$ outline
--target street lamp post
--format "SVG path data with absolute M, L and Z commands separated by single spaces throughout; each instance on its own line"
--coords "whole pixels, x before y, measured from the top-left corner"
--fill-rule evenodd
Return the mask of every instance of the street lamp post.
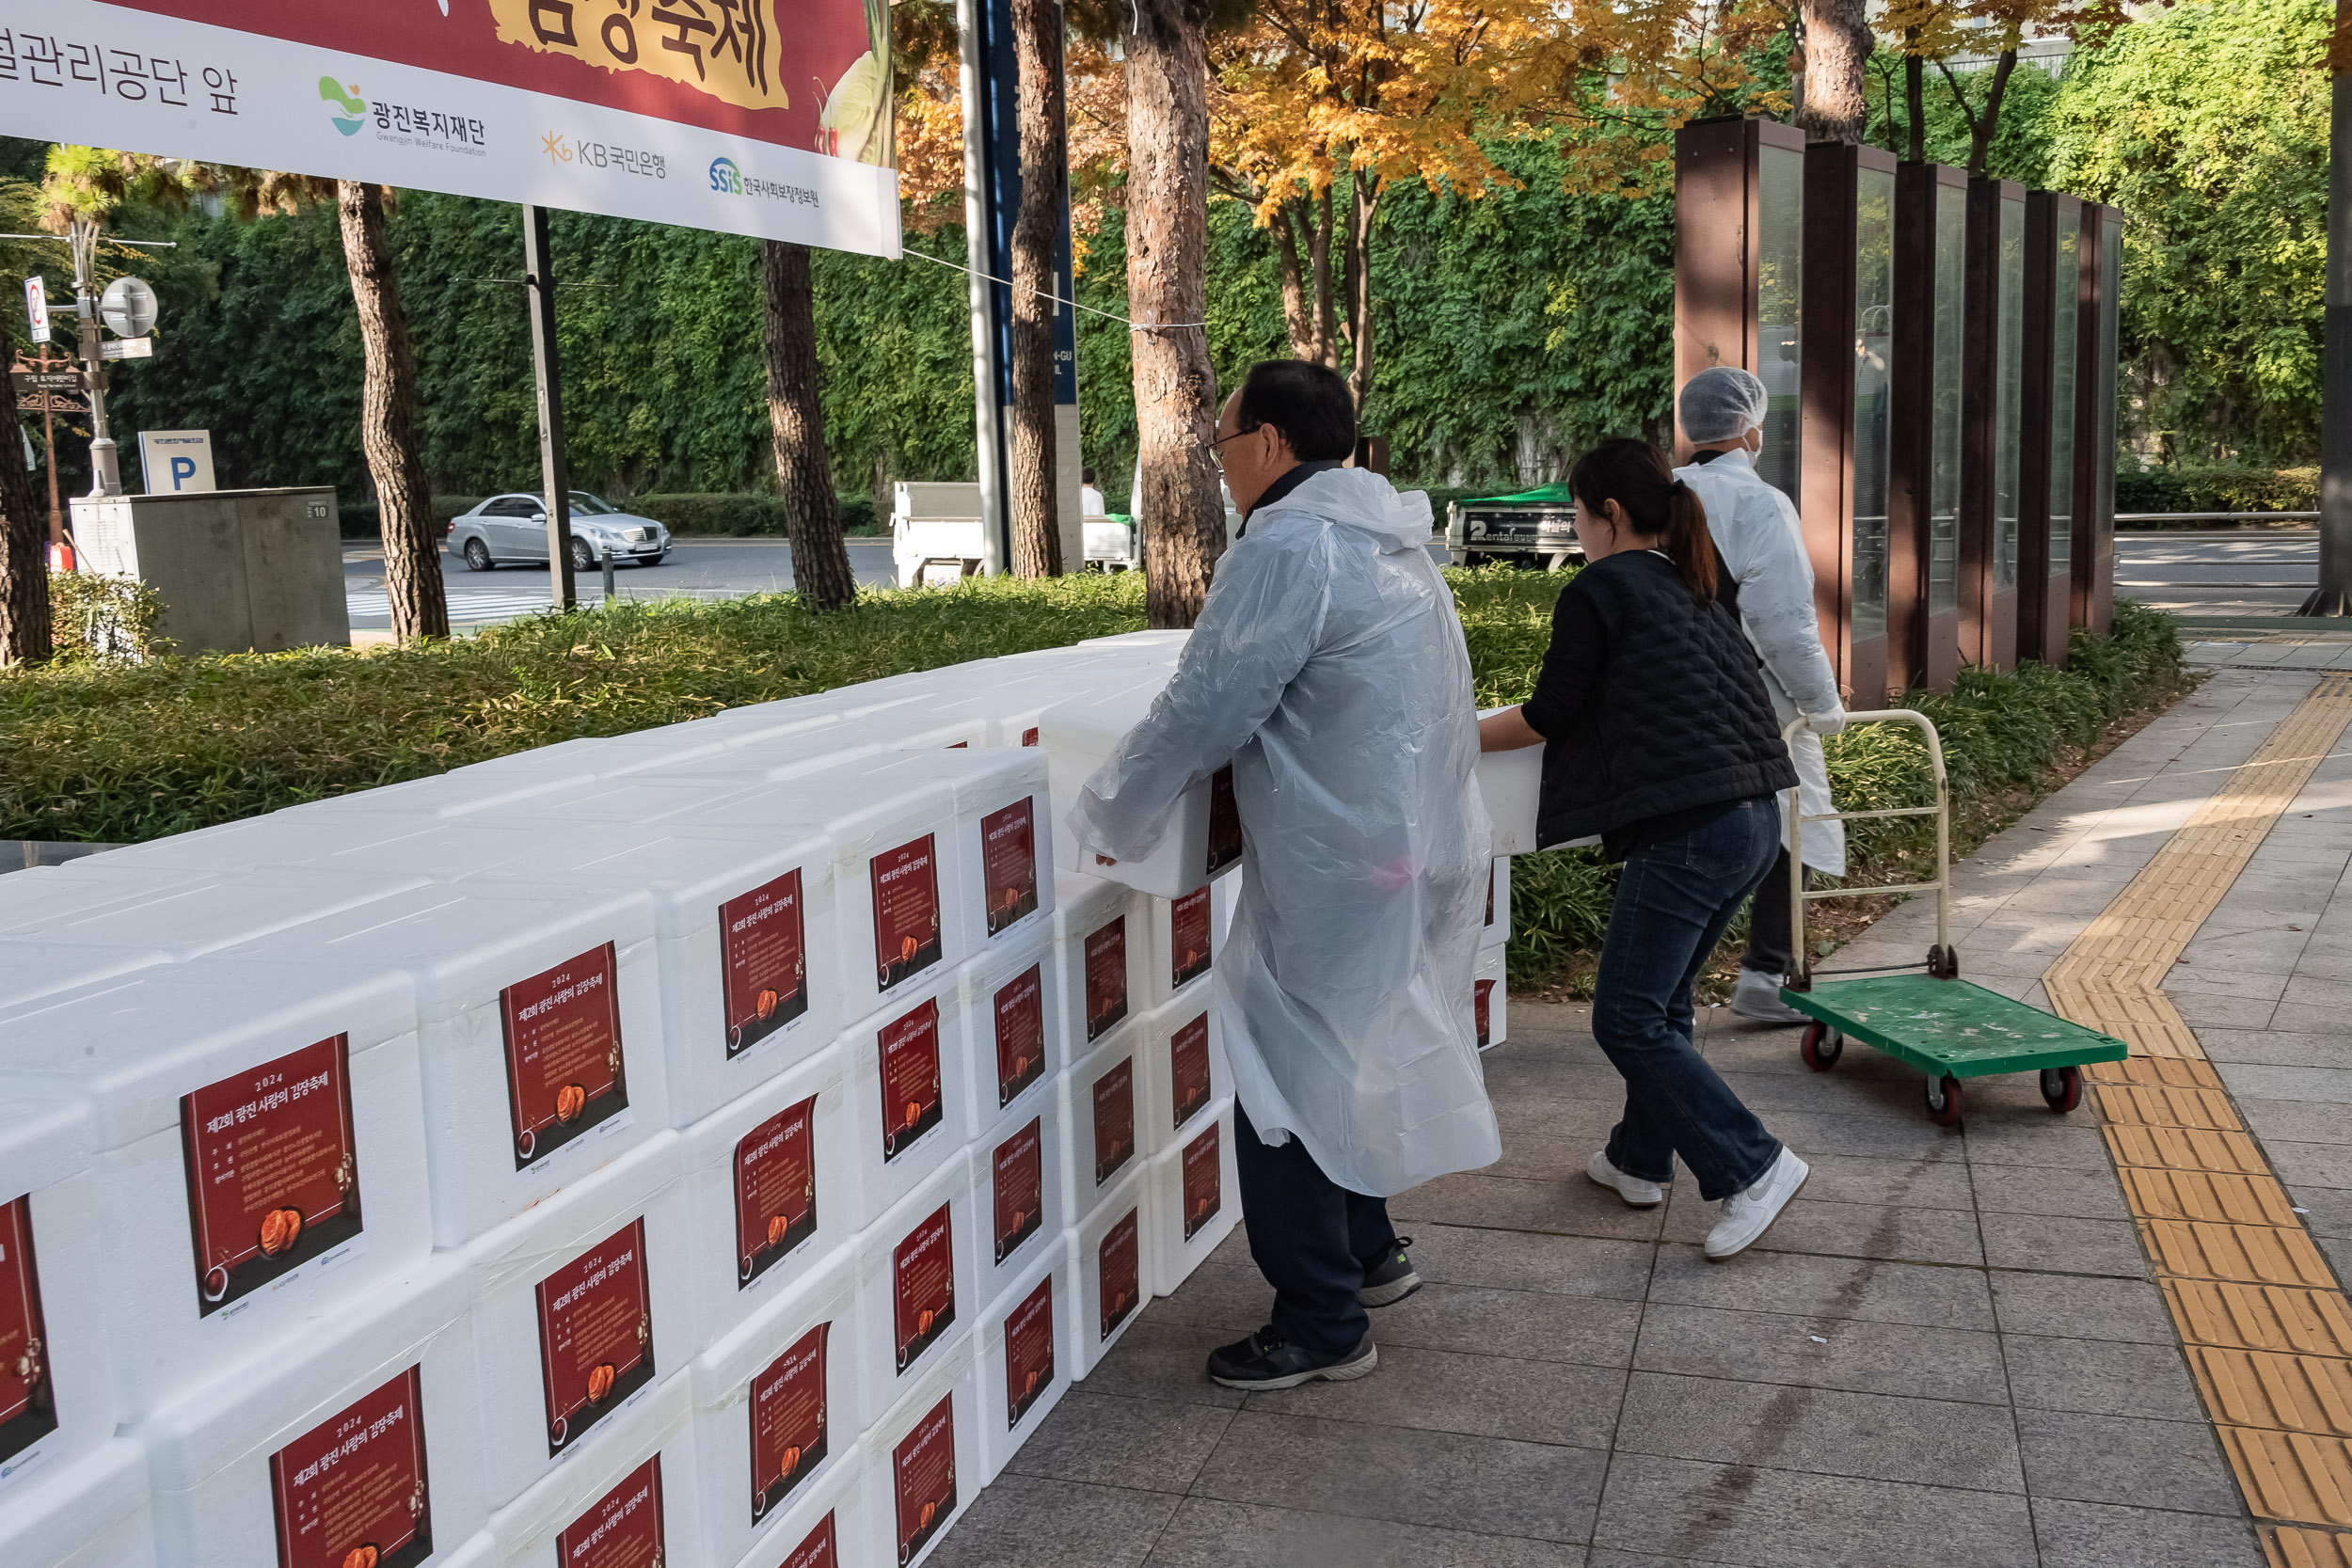
M 110 433 L 104 396 L 108 379 L 101 354 L 98 298 L 93 287 L 93 261 L 102 229 L 94 220 L 76 218 L 70 223 L 69 235 L 73 259 L 79 351 L 90 401 L 93 437 L 90 446 L 93 497 L 119 497 L 122 493 L 117 446 Z
M 2338 0 L 2335 34 L 2330 47 L 2331 111 L 2321 446 L 2320 545 L 2317 586 L 2297 612 L 2305 616 L 2352 616 L 2352 0 Z

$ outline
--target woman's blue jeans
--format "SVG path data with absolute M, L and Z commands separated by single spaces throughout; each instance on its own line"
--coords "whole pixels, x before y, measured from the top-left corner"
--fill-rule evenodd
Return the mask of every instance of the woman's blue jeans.
M 1672 1180 L 1675 1154 L 1691 1168 L 1704 1198 L 1716 1201 L 1754 1184 L 1776 1159 L 1781 1147 L 1701 1055 L 1692 1042 L 1693 983 L 1736 911 L 1767 874 L 1780 847 L 1776 800 L 1770 796 L 1746 800 L 1686 835 L 1634 851 L 1623 864 L 1598 969 L 1592 1021 L 1595 1038 L 1627 1083 L 1627 1107 L 1606 1148 L 1609 1161 L 1628 1176 L 1662 1183 Z

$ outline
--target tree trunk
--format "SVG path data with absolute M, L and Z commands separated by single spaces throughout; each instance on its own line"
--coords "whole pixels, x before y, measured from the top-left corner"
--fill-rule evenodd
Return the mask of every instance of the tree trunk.
M 804 601 L 829 610 L 853 604 L 856 585 L 849 562 L 824 436 L 824 421 L 819 391 L 810 256 L 805 245 L 765 240 L 762 248 L 769 402 L 778 481 L 785 503 L 796 590 Z
M 1141 485 L 1131 505 L 1143 521 L 1148 624 L 1154 628 L 1186 628 L 1196 620 L 1224 539 L 1223 506 L 1211 451 L 1216 414 L 1216 382 L 1205 338 L 1207 132 L 1206 0 L 1134 0 L 1126 50 L 1125 84 L 1129 150 L 1126 235 Z
M 1295 357 L 1337 370 L 1339 336 L 1332 271 L 1333 209 L 1327 187 L 1318 201 L 1302 197 L 1284 199 L 1275 220 L 1286 328 Z M 1307 260 L 1302 269 L 1297 238 L 1303 230 Z
M 0 398 L 0 665 L 46 663 L 53 655 L 53 633 L 46 552 L 49 533 L 47 511 L 24 459 L 24 441 L 12 388 L 8 396 Z M 11 311 L 0 309 L 0 365 L 13 365 L 16 356 Z M 54 450 L 47 460 L 56 463 Z
M 1866 135 L 1867 116 L 1866 63 L 1875 43 L 1863 0 L 1804 0 L 1804 106 L 1796 121 L 1812 138 L 1859 145 Z
M 1924 110 L 1924 58 L 1916 52 L 1907 52 L 1904 59 L 1906 109 L 1908 119 L 1908 160 L 1915 163 L 1925 162 Z M 1906 43 L 1915 49 L 1918 28 L 1908 28 L 1906 32 Z
M 1022 193 L 1011 238 L 1011 366 L 1012 430 L 1009 483 L 1012 522 L 1012 571 L 1021 578 L 1057 576 L 1063 571 L 1057 491 L 1054 337 L 1058 280 L 1056 265 L 1067 185 L 1065 85 L 1060 16 L 1057 0 L 1012 0 L 1011 23 L 1018 70 L 1018 135 Z
M 376 185 L 342 180 L 336 186 L 341 232 L 363 348 L 362 445 L 377 495 L 383 558 L 393 635 L 402 642 L 451 635 L 439 545 L 417 431 L 417 369 L 386 236 L 383 189 Z
M 2011 47 L 2003 50 L 1997 56 L 1993 82 L 1985 103 L 1974 118 L 1967 172 L 1973 176 L 1985 174 L 1991 144 L 1995 133 L 2007 84 L 2017 61 L 2016 49 Z
M 1375 364 L 1374 300 L 1371 277 L 1370 236 L 1375 213 L 1384 187 L 1377 177 L 1359 172 L 1351 182 L 1351 197 L 1343 255 L 1347 336 L 1353 354 L 1347 383 L 1359 416 L 1369 394 Z

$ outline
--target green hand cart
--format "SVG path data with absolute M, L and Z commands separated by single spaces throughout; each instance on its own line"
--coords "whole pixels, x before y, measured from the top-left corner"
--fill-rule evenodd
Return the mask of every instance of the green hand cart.
M 1783 1002 L 1811 1018 L 1800 1041 L 1801 1058 L 1816 1072 L 1834 1069 L 1849 1036 L 1924 1072 L 1928 1118 L 1939 1126 L 1958 1126 L 1963 1113 L 1963 1080 L 1998 1073 L 2039 1071 L 2042 1097 L 2055 1113 L 2071 1112 L 2081 1101 L 2082 1065 L 2126 1058 L 2126 1043 L 1959 978 L 1959 957 L 1949 936 L 1949 800 L 1939 736 L 1931 721 L 1917 711 L 1895 709 L 1851 713 L 1849 722 L 1901 722 L 1922 731 L 1932 771 L 1935 803 L 1928 806 L 1807 815 L 1792 790 L 1788 795 L 1791 918 L 1797 971 L 1781 992 Z M 1936 939 L 1920 972 L 1899 968 L 1814 971 L 1805 934 L 1804 909 L 1809 900 L 1931 890 L 1936 897 Z M 1935 879 L 1931 882 L 1887 887 L 1804 888 L 1801 845 L 1803 826 L 1809 822 L 1927 816 L 1936 820 Z M 1792 745 L 1805 721 L 1798 719 L 1784 733 Z

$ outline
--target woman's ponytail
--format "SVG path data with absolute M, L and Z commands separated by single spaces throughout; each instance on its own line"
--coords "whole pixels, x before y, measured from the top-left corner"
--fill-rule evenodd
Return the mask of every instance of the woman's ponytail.
M 1704 602 L 1718 594 L 1717 556 L 1701 499 L 1685 483 L 1674 477 L 1664 457 L 1651 444 L 1629 436 L 1604 441 L 1579 459 L 1570 475 L 1570 491 L 1589 510 L 1598 514 L 1609 500 L 1616 501 L 1639 536 L 1656 539 L 1690 592 Z

